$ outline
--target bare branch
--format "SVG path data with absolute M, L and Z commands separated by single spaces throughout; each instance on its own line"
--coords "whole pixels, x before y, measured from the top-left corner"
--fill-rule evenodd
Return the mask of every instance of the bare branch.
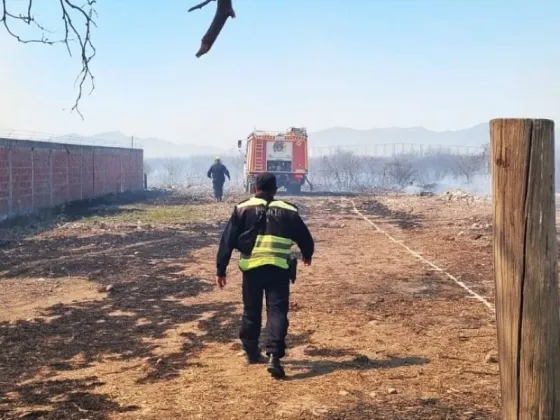
M 36 20 L 33 14 L 34 6 L 33 0 L 27 0 L 27 6 L 24 13 L 12 13 L 7 5 L 14 0 L 1 0 L 2 10 L 0 17 L 0 22 L 4 27 L 7 33 L 21 43 L 40 43 L 48 45 L 63 43 L 72 57 L 70 43 L 75 42 L 79 45 L 82 69 L 77 77 L 78 89 L 78 94 L 72 110 L 77 112 L 83 120 L 83 116 L 78 107 L 83 94 L 84 85 L 89 78 L 91 85 L 91 92 L 95 89 L 94 78 L 89 67 L 91 60 L 96 56 L 96 51 L 91 41 L 91 27 L 96 26 L 93 17 L 98 15 L 95 10 L 96 0 L 88 0 L 81 6 L 76 5 L 72 0 L 59 0 L 60 7 L 64 24 L 64 36 L 58 39 L 49 39 L 45 33 L 52 33 Z M 31 26 L 40 31 L 40 36 L 33 38 L 27 38 L 20 36 L 14 28 L 19 22 Z M 84 29 L 74 24 L 75 19 L 81 19 Z
M 191 7 L 188 11 L 189 12 L 191 12 L 198 9 L 201 9 L 213 1 L 216 1 L 214 0 L 206 0 L 201 3 L 195 6 Z
M 2 15 L 0 20 L 8 34 L 14 38 L 19 42 L 24 43 L 42 43 L 52 45 L 58 41 L 52 41 L 44 36 L 44 32 L 50 32 L 37 22 L 36 22 L 31 14 L 31 9 L 33 5 L 33 0 L 28 0 L 27 15 L 20 14 L 16 15 L 8 11 L 7 4 L 7 0 L 2 0 Z M 32 24 L 37 28 L 43 32 L 41 38 L 42 39 L 25 39 L 15 33 L 10 26 L 10 22 L 13 22 L 18 21 L 28 25 Z
M 96 50 L 91 41 L 91 27 L 96 25 L 93 19 L 93 15 L 96 14 L 94 7 L 96 0 L 87 0 L 88 11 L 83 10 L 85 6 L 80 7 L 75 5 L 69 0 L 59 0 L 63 14 L 62 18 L 65 24 L 65 41 L 69 54 L 71 55 L 69 44 L 69 32 L 73 33 L 77 39 L 80 48 L 82 68 L 77 77 L 78 87 L 78 95 L 72 110 L 77 112 L 83 120 L 83 116 L 79 110 L 78 106 L 83 94 L 84 85 L 89 77 L 91 84 L 90 95 L 95 88 L 94 77 L 90 71 L 89 64 L 96 54 Z M 70 8 L 83 18 L 85 22 L 85 34 L 82 36 L 75 26 L 70 15 L 68 8 Z
M 209 52 L 229 17 L 235 18 L 236 16 L 232 6 L 232 0 L 217 0 L 217 6 L 215 15 L 208 30 L 202 39 L 200 48 L 196 55 L 197 58 Z M 193 10 L 202 8 L 214 0 L 208 0 L 194 7 Z
M 96 26 L 94 19 L 97 15 L 95 8 L 96 0 L 85 0 L 85 4 L 79 6 L 72 0 L 59 0 L 61 18 L 64 24 L 64 36 L 59 39 L 51 39 L 45 35 L 52 32 L 47 30 L 43 25 L 37 22 L 33 14 L 34 6 L 33 0 L 27 0 L 25 11 L 21 13 L 15 13 L 10 11 L 8 4 L 12 4 L 13 0 L 0 0 L 2 8 L 0 15 L 0 22 L 4 27 L 7 33 L 21 43 L 39 43 L 50 45 L 61 43 L 65 45 L 70 56 L 72 57 L 71 42 L 77 43 L 80 49 L 81 69 L 77 77 L 78 93 L 71 111 L 76 111 L 83 120 L 83 116 L 79 109 L 79 104 L 82 98 L 85 84 L 88 80 L 91 84 L 90 95 L 95 88 L 95 81 L 90 69 L 91 60 L 96 56 L 96 50 L 91 40 L 92 28 Z M 216 13 L 207 31 L 202 39 L 200 48 L 196 54 L 197 58 L 209 52 L 224 26 L 228 18 L 236 18 L 232 4 L 232 0 L 205 0 L 192 8 L 188 12 L 201 9 L 213 1 L 217 1 Z M 17 23 L 22 23 L 40 30 L 40 36 L 33 38 L 22 37 L 14 27 Z M 74 21 L 80 21 L 78 26 Z

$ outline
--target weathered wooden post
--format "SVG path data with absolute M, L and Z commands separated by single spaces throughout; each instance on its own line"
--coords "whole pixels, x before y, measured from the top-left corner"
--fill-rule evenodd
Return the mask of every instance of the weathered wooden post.
M 515 420 L 560 419 L 560 324 L 557 262 L 558 258 L 556 232 L 554 174 L 554 121 L 541 119 L 495 119 L 490 122 L 492 170 L 493 184 L 494 260 L 496 291 L 496 310 L 502 398 L 502 415 L 504 420 Z

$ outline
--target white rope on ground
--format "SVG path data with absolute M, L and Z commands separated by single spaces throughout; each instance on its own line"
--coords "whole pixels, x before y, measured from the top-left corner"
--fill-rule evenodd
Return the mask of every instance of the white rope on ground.
M 464 283 L 452 275 L 428 260 L 418 253 L 400 241 L 398 241 L 385 231 L 383 230 L 375 223 L 363 214 L 357 207 L 353 200 L 349 200 L 352 204 L 354 212 L 359 215 L 376 229 L 380 233 L 384 234 L 389 240 L 407 250 L 410 254 L 431 267 L 435 270 L 443 274 L 462 288 L 474 298 L 484 304 L 491 312 L 495 313 L 495 309 L 491 303 L 486 299 L 472 290 Z

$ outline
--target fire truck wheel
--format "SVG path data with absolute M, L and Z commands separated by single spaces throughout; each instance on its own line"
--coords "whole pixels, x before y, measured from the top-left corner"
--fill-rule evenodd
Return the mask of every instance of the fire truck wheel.
M 287 189 L 288 194 L 292 194 L 296 195 L 301 193 L 301 184 L 290 184 L 286 186 L 286 191 Z

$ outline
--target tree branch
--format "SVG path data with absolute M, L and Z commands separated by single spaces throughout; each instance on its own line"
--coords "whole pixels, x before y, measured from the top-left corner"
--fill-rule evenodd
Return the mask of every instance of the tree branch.
M 59 0 L 61 5 L 62 12 L 62 16 L 65 26 L 65 41 L 68 51 L 71 57 L 71 51 L 69 45 L 69 37 L 70 33 L 74 34 L 77 39 L 79 45 L 81 58 L 82 68 L 76 79 L 78 83 L 78 95 L 72 109 L 76 111 L 83 120 L 83 116 L 79 110 L 78 106 L 83 94 L 84 85 L 89 77 L 91 85 L 90 95 L 95 88 L 94 77 L 90 70 L 89 65 L 91 61 L 96 55 L 96 50 L 91 41 L 91 33 L 92 25 L 96 26 L 93 20 L 93 15 L 97 16 L 94 6 L 97 0 L 88 0 L 85 6 L 77 6 L 69 0 Z M 73 11 L 84 19 L 85 34 L 82 36 L 74 24 L 69 10 Z M 87 12 L 83 9 L 86 5 L 88 7 Z
M 78 113 L 83 120 L 83 116 L 79 109 L 79 104 L 82 98 L 85 84 L 89 80 L 91 87 L 90 94 L 95 90 L 95 79 L 90 70 L 90 63 L 96 54 L 96 50 L 91 40 L 92 28 L 96 26 L 94 19 L 97 15 L 95 7 L 97 0 L 85 0 L 85 4 L 78 6 L 74 0 L 58 0 L 61 13 L 61 18 L 64 24 L 64 36 L 58 39 L 51 39 L 47 35 L 52 33 L 36 20 L 33 14 L 34 6 L 33 0 L 25 0 L 25 7 L 20 7 L 21 13 L 13 12 L 13 6 L 9 9 L 8 4 L 12 5 L 16 0 L 0 0 L 1 9 L 0 21 L 7 33 L 21 43 L 40 43 L 48 45 L 53 45 L 61 43 L 65 45 L 70 56 L 72 56 L 71 43 L 75 42 L 79 45 L 81 63 L 82 67 L 76 79 L 78 87 L 78 93 L 72 109 Z M 202 39 L 200 48 L 196 54 L 198 58 L 209 52 L 224 26 L 228 18 L 236 18 L 232 5 L 232 0 L 205 0 L 188 10 L 191 12 L 204 7 L 213 1 L 217 1 L 216 13 L 207 31 Z M 40 36 L 26 38 L 20 35 L 18 30 L 13 28 L 19 24 L 24 24 L 31 27 L 40 32 Z M 80 19 L 80 25 L 74 24 Z
M 229 17 L 235 18 L 236 16 L 232 6 L 232 0 L 217 0 L 217 6 L 215 15 L 208 30 L 202 39 L 200 48 L 196 55 L 197 58 L 209 52 Z M 202 8 L 214 0 L 207 0 L 190 9 L 189 12 L 198 9 Z
M 33 14 L 34 6 L 33 0 L 28 0 L 24 12 L 17 13 L 8 8 L 8 3 L 12 4 L 12 0 L 1 0 L 2 9 L 0 15 L 0 22 L 4 27 L 7 33 L 21 43 L 40 43 L 48 45 L 52 45 L 61 43 L 65 45 L 70 56 L 72 56 L 70 44 L 77 41 L 79 47 L 82 67 L 77 77 L 78 89 L 78 94 L 72 109 L 83 118 L 78 106 L 83 94 L 84 85 L 89 78 L 91 85 L 91 92 L 95 89 L 94 78 L 89 67 L 91 60 L 95 57 L 96 51 L 91 41 L 91 27 L 96 26 L 93 18 L 98 16 L 95 9 L 96 0 L 88 0 L 81 6 L 76 5 L 73 0 L 58 0 L 64 24 L 64 36 L 58 39 L 49 39 L 46 34 L 53 34 L 36 20 Z M 23 37 L 13 28 L 19 24 L 24 24 L 40 31 L 40 36 L 28 38 Z M 86 28 L 79 30 L 74 21 L 79 19 L 83 20 L 82 25 Z
M 195 6 L 191 7 L 188 11 L 189 12 L 191 12 L 198 9 L 201 9 L 213 1 L 216 1 L 214 0 L 206 0 L 201 3 Z

